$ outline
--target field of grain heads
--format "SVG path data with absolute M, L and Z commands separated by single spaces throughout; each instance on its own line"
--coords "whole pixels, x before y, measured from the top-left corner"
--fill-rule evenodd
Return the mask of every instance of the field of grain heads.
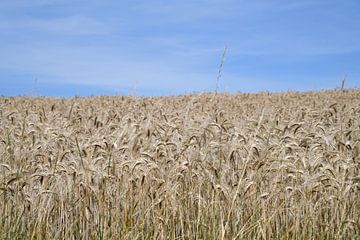
M 360 89 L 338 91 L 327 91 L 304 93 L 216 94 L 195 94 L 186 96 L 149 98 L 135 97 L 93 97 L 68 99 L 17 97 L 1 97 L 0 103 L 0 239 L 360 239 Z

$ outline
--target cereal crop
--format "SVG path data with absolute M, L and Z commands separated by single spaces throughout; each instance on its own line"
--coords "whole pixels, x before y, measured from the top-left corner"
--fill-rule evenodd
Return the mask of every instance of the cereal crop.
M 269 93 L 246 94 L 202 93 L 169 97 L 105 96 L 64 99 L 39 97 L 0 97 L 0 239 L 360 239 L 360 89 L 344 89 L 336 91 Z

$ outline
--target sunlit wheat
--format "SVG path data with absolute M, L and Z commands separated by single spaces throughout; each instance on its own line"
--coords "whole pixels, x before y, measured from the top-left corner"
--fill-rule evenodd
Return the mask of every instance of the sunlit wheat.
M 360 239 L 360 90 L 344 90 L 302 93 L 216 94 L 197 94 L 173 97 L 93 97 L 68 99 L 17 97 L 0 99 L 0 239 Z

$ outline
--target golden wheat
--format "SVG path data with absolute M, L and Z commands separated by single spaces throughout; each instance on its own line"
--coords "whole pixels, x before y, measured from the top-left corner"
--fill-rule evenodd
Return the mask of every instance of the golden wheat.
M 173 97 L 93 97 L 68 99 L 15 97 L 0 99 L 0 239 L 360 239 L 360 89 L 339 91 L 327 91 L 303 93 L 215 94 L 197 94 Z

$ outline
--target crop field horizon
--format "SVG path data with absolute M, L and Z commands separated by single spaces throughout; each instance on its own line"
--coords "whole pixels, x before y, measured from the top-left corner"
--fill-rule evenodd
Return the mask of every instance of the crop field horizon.
M 201 93 L 169 97 L 106 96 L 63 98 L 35 97 L 0 97 L 0 239 L 360 239 L 360 89 L 341 89 L 313 92 L 255 93 L 249 94 Z

